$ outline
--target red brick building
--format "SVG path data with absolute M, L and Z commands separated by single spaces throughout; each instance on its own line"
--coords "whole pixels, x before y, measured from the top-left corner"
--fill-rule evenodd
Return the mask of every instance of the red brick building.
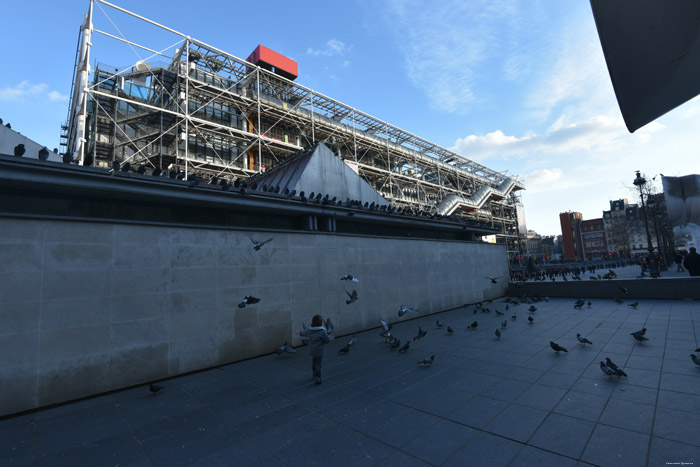
M 562 233 L 562 241 L 563 255 L 565 259 L 571 261 L 583 259 L 583 249 L 581 239 L 581 229 L 582 215 L 578 212 L 566 212 L 564 213 L 560 213 L 560 221 Z

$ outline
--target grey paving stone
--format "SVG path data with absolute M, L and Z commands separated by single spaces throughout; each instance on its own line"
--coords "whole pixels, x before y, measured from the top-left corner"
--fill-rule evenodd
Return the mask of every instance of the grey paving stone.
M 481 396 L 475 396 L 462 406 L 446 416 L 449 419 L 474 428 L 482 428 L 486 425 L 502 411 L 508 406 L 508 403 L 494 399 Z
M 531 386 L 531 383 L 513 380 L 508 378 L 502 378 L 490 384 L 482 390 L 479 394 L 483 396 L 492 398 L 508 402 L 512 402 L 514 400 L 527 389 Z
M 554 373 L 546 373 L 536 382 L 539 384 L 565 389 L 569 389 L 574 385 L 578 378 L 576 376 Z
M 367 407 L 348 417 L 343 422 L 345 425 L 351 427 L 360 432 L 366 433 L 375 427 L 383 424 L 391 420 L 405 415 L 413 409 L 389 400 L 385 400 L 371 406 Z
M 482 432 L 477 434 L 461 449 L 453 455 L 442 465 L 446 467 L 455 467 L 468 465 L 483 466 L 487 466 L 507 465 L 518 453 L 524 446 L 520 443 L 487 433 Z
M 509 465 L 509 467 L 530 467 L 534 466 L 543 467 L 574 467 L 578 464 L 576 460 L 552 453 L 545 450 L 529 446 L 525 446 Z
M 421 403 L 416 406 L 419 409 L 440 416 L 445 416 L 464 404 L 474 396 L 461 390 L 448 387 L 434 395 L 424 399 Z
M 566 393 L 552 412 L 592 421 L 597 421 L 604 408 L 608 401 L 606 397 L 574 391 L 573 390 Z
M 681 411 L 688 411 L 696 414 L 700 414 L 700 396 L 670 391 L 663 390 L 659 391 L 658 406 L 661 407 L 673 409 Z
M 696 428 L 700 426 L 700 414 L 680 411 L 662 407 L 658 407 L 656 413 L 653 432 L 654 436 L 684 443 L 700 446 L 700 437 Z
M 601 466 L 624 466 L 635 467 L 645 464 L 650 438 L 648 435 L 633 432 L 598 424 L 581 458 L 586 461 Z
M 595 425 L 593 422 L 558 414 L 550 413 L 550 414 L 534 435 L 528 442 L 528 444 L 565 456 L 573 458 L 579 458 Z
M 665 439 L 656 437 L 652 437 L 650 454 L 648 460 L 648 466 L 655 466 L 680 465 L 698 465 L 700 462 L 700 447 L 695 445 L 691 445 Z
M 390 455 L 379 463 L 377 466 L 380 467 L 419 467 L 428 466 L 431 465 L 415 457 L 400 451 L 396 451 Z
M 485 427 L 485 430 L 491 433 L 522 442 L 526 442 L 537 429 L 548 414 L 546 411 L 514 404 L 511 404 Z
M 277 466 L 283 466 L 282 462 L 271 455 L 263 448 L 253 443 L 239 443 L 227 447 L 198 459 L 191 460 L 188 465 L 199 467 L 210 467 L 238 465 L 245 465 L 250 466 L 254 465 Z
M 696 376 L 691 376 L 668 373 L 663 373 L 661 377 L 660 389 L 679 392 L 696 395 L 700 395 L 700 375 Z
M 297 443 L 283 448 L 275 452 L 275 457 L 279 458 L 283 463 L 290 465 L 326 465 L 325 460 L 333 454 L 342 445 L 346 443 L 351 445 L 355 445 L 364 437 L 353 430 L 336 423 L 335 425 L 324 431 L 322 437 L 312 435 L 308 438 Z
M 655 406 L 658 392 L 656 388 L 648 388 L 640 386 L 636 386 L 627 384 L 619 384 L 611 395 L 611 399 L 619 399 Z
M 605 397 L 609 397 L 616 388 L 618 384 L 618 379 L 621 377 L 615 376 L 609 378 L 602 374 L 599 368 L 596 369 L 599 375 L 593 378 L 583 377 L 581 378 L 573 385 L 572 390 L 589 394 Z
M 299 405 L 290 405 L 269 413 L 262 414 L 241 423 L 234 423 L 238 429 L 250 437 L 254 437 L 294 420 L 296 420 L 309 414 L 309 410 Z
M 650 434 L 654 417 L 655 407 L 651 405 L 647 405 L 623 400 L 617 400 L 611 399 L 599 419 L 599 423 L 629 430 L 645 434 Z
M 519 404 L 544 410 L 552 410 L 559 402 L 564 394 L 566 394 L 567 390 L 560 388 L 538 384 L 534 384 L 520 395 L 515 401 L 518 405 Z
M 434 465 L 441 464 L 468 441 L 477 431 L 452 421 L 441 420 L 419 436 L 413 439 L 402 448 L 403 451 Z
M 359 392 L 334 404 L 325 406 L 317 411 L 327 417 L 328 417 L 342 422 L 352 415 L 373 405 L 379 402 L 381 398 L 365 393 Z
M 336 425 L 336 422 L 321 415 L 314 413 L 309 413 L 291 421 L 285 424 L 279 424 L 273 428 L 252 437 L 253 441 L 259 445 L 264 447 L 270 452 L 274 452 L 299 443 L 315 434 L 328 429 Z
M 370 436 L 382 442 L 398 448 L 403 446 L 415 438 L 431 428 L 442 419 L 424 412 L 412 409 L 408 409 L 409 411 L 400 417 L 389 420 L 382 424 L 373 427 L 366 433 Z

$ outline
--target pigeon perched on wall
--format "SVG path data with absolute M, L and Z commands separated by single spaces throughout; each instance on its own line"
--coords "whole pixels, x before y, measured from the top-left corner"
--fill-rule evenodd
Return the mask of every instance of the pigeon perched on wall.
M 340 280 L 348 281 L 359 282 L 359 279 L 349 274 L 347 274 L 340 278 Z
M 627 377 L 627 374 L 613 362 L 611 360 L 608 356 L 605 360 L 606 361 L 606 365 L 610 368 L 619 376 L 623 376 Z
M 426 358 L 421 361 L 417 362 L 419 364 L 425 366 L 423 367 L 427 367 L 431 366 L 434 360 L 435 355 L 431 355 L 431 356 Z
M 401 317 L 408 313 L 418 311 L 413 309 L 412 309 L 403 305 L 402 304 L 398 312 L 398 316 Z
M 579 333 L 577 333 L 577 339 L 581 344 L 585 346 L 585 344 L 591 344 L 592 346 L 592 342 L 587 339 L 587 338 L 583 336 Z
M 246 296 L 238 305 L 239 308 L 243 308 L 248 305 L 257 303 L 261 300 L 260 299 L 253 296 Z
M 153 394 L 151 395 L 155 395 L 162 390 L 165 389 L 163 386 L 161 386 L 154 384 L 150 384 L 149 387 L 149 391 Z
M 557 352 L 563 351 L 568 353 L 567 349 L 566 349 L 563 347 L 552 341 L 550 341 L 550 345 L 553 350 Z
M 277 355 L 280 355 L 284 353 L 294 353 L 298 352 L 294 349 L 288 346 L 288 342 L 285 342 L 282 346 L 278 347 L 275 351 Z
M 353 290 L 352 293 L 346 291 L 347 296 L 348 294 L 349 299 L 346 300 L 346 304 L 350 304 L 353 303 L 358 300 L 358 294 L 356 290 Z
M 253 250 L 258 251 L 266 244 L 273 240 L 273 238 L 270 238 L 266 240 L 261 242 L 256 240 L 249 236 L 250 239 L 254 245 Z

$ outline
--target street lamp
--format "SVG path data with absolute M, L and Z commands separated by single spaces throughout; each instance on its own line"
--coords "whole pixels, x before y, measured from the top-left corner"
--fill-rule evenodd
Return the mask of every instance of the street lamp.
M 641 176 L 640 171 L 636 171 L 636 177 L 633 184 L 639 188 L 643 214 L 644 216 L 644 223 L 646 232 L 649 254 L 649 261 L 650 277 L 659 277 L 658 265 L 656 263 L 655 257 L 653 253 L 653 247 L 651 241 L 651 237 L 649 229 L 646 208 L 644 200 L 643 188 L 646 184 L 646 179 Z

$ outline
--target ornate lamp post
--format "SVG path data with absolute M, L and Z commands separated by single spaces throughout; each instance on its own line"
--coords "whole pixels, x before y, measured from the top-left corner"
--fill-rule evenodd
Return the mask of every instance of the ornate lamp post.
M 646 179 L 641 176 L 640 171 L 636 171 L 636 177 L 633 184 L 639 188 L 643 214 L 644 216 L 644 223 L 646 231 L 649 255 L 649 261 L 650 277 L 657 277 L 660 275 L 655 257 L 653 253 L 653 249 L 649 227 L 648 220 L 644 198 L 643 188 L 646 184 Z

